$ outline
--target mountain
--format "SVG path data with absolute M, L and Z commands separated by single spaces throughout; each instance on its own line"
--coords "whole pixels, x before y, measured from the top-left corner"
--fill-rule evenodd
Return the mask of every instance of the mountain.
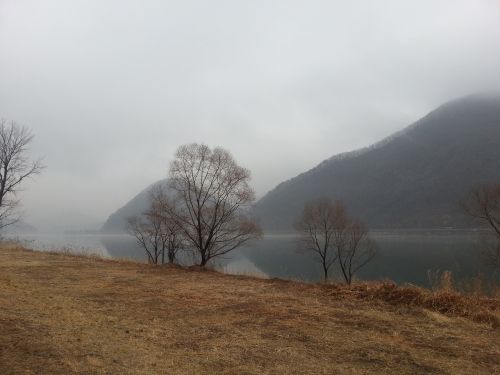
M 127 219 L 132 216 L 138 215 L 147 210 L 149 205 L 149 194 L 152 188 L 158 185 L 162 185 L 166 186 L 167 181 L 166 179 L 159 181 L 152 184 L 138 194 L 122 207 L 112 214 L 111 214 L 102 227 L 100 231 L 107 232 L 122 232 L 126 231 L 127 223 Z
M 265 230 L 287 230 L 291 229 L 305 202 L 311 199 L 325 196 L 344 201 L 351 215 L 362 220 L 372 228 L 423 228 L 468 227 L 475 225 L 460 209 L 459 202 L 473 184 L 500 180 L 500 97 L 469 96 L 443 105 L 412 125 L 369 147 L 334 156 L 308 171 L 280 184 L 261 199 L 254 208 L 253 214 L 259 218 Z M 139 214 L 148 208 L 148 191 L 156 184 L 166 184 L 166 180 L 162 180 L 145 189 L 109 217 L 101 230 L 108 232 L 125 231 L 127 217 Z
M 460 209 L 459 202 L 473 184 L 500 180 L 500 97 L 471 96 L 445 104 L 405 129 L 367 148 L 334 156 L 308 171 L 280 184 L 261 199 L 255 207 L 254 214 L 259 217 L 264 228 L 270 230 L 291 229 L 306 200 L 325 196 L 344 201 L 351 215 L 364 221 L 370 228 L 413 228 L 468 227 L 474 224 Z

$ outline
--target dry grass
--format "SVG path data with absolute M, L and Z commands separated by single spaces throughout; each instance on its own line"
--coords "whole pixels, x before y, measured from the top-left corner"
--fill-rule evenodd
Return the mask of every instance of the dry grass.
M 350 288 L 333 285 L 306 284 L 272 279 L 268 280 L 174 267 L 155 267 L 144 264 L 79 256 L 26 251 L 12 246 L 0 248 L 0 374 L 355 374 L 379 373 L 410 374 L 432 373 L 441 374 L 491 374 L 500 372 L 500 329 L 494 327 L 499 316 L 499 300 L 465 297 L 451 292 L 432 293 L 418 288 L 401 288 L 389 283 L 358 284 Z
M 451 289 L 446 288 L 437 290 L 433 292 L 416 286 L 398 286 L 391 282 L 369 282 L 355 285 L 349 288 L 338 286 L 334 290 L 335 295 L 342 294 L 346 294 L 355 298 L 365 300 L 380 300 L 393 305 L 402 306 L 411 306 L 424 308 L 436 312 L 453 317 L 463 317 L 478 322 L 488 323 L 493 328 L 499 328 L 500 324 L 500 300 L 495 298 L 491 298 L 474 295 L 463 295 Z

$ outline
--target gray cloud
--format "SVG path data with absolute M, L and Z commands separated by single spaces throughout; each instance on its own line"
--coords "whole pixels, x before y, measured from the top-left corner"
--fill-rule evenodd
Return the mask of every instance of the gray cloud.
M 478 91 L 500 88 L 500 7 L 497 1 L 478 0 L 368 1 L 182 1 L 72 1 L 0 0 L 0 116 L 30 126 L 36 135 L 33 155 L 44 155 L 48 168 L 43 175 L 27 185 L 24 197 L 27 219 L 39 225 L 62 212 L 79 213 L 102 220 L 146 185 L 165 176 L 170 158 L 178 145 L 195 141 L 224 146 L 244 165 L 251 169 L 259 196 L 279 182 L 301 172 L 333 154 L 368 145 L 414 121 L 444 101 Z

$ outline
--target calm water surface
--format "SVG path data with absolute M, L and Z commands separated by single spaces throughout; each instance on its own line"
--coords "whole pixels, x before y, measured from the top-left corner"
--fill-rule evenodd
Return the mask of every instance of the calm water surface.
M 481 274 L 487 278 L 499 280 L 500 276 L 484 263 L 480 256 L 482 243 L 479 234 L 472 232 L 375 232 L 371 234 L 378 247 L 378 253 L 375 259 L 358 272 L 358 277 L 365 280 L 390 279 L 398 283 L 410 283 L 429 287 L 428 272 L 448 270 L 453 272 L 455 279 L 465 280 Z M 296 238 L 292 233 L 291 234 L 265 235 L 263 239 L 243 248 L 236 250 L 225 258 L 216 261 L 214 267 L 229 273 L 238 273 L 312 281 L 321 280 L 321 266 L 312 257 L 299 251 Z M 38 233 L 13 236 L 31 247 L 41 250 L 59 250 L 64 248 L 75 252 L 96 253 L 106 257 L 146 260 L 146 256 L 130 235 L 48 234 Z

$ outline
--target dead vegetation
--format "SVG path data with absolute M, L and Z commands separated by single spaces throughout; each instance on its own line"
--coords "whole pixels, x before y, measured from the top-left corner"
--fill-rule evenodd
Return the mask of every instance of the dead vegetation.
M 354 285 L 349 288 L 333 288 L 333 295 L 347 295 L 353 298 L 365 300 L 379 300 L 394 305 L 420 307 L 452 317 L 463 317 L 477 322 L 481 322 L 489 324 L 494 328 L 500 327 L 500 300 L 481 296 L 470 296 L 464 295 L 452 290 L 438 290 L 433 292 L 416 286 L 398 286 L 391 282 L 370 282 L 368 283 L 361 283 Z
M 414 287 L 399 287 L 390 283 L 360 283 L 350 286 L 300 283 L 274 279 L 266 280 L 170 266 L 155 266 L 138 263 L 61 254 L 28 251 L 12 246 L 0 248 L 0 374 L 65 374 L 69 373 L 100 374 L 351 374 L 382 373 L 491 374 L 500 371 L 500 331 L 498 325 L 500 301 L 494 298 L 461 295 L 453 291 L 428 291 Z

